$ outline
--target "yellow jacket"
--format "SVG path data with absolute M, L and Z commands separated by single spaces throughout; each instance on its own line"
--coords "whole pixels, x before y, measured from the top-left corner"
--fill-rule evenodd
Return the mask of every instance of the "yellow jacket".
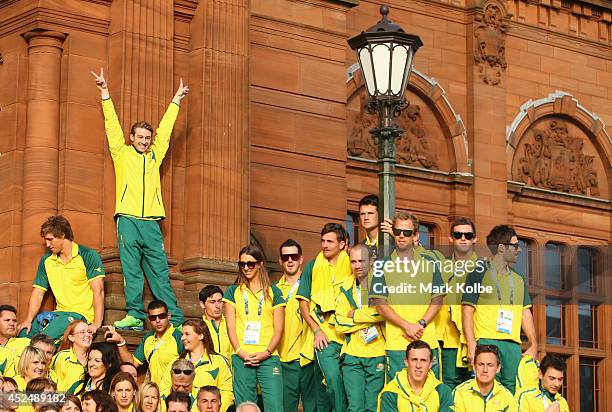
M 162 199 L 160 177 L 160 167 L 168 149 L 172 130 L 179 111 L 179 106 L 174 103 L 170 104 L 159 125 L 153 143 L 145 153 L 141 154 L 132 145 L 126 145 L 122 129 L 111 99 L 110 98 L 102 101 L 106 133 L 115 170 L 116 182 L 116 200 L 115 215 L 124 215 L 147 219 L 161 219 L 165 217 L 165 212 Z
M 340 288 L 341 292 L 338 298 L 335 310 L 336 316 L 336 331 L 345 335 L 345 339 L 342 349 L 342 354 L 346 354 L 357 357 L 370 358 L 385 356 L 385 340 L 383 332 L 384 319 L 377 312 L 375 308 L 366 306 L 364 307 L 359 303 L 367 299 L 367 290 L 360 290 L 360 295 L 357 294 L 356 280 L 352 276 L 347 278 Z M 378 336 L 366 344 L 364 334 L 372 325 L 376 330 Z M 353 315 L 349 317 L 348 314 L 353 309 Z
M 494 381 L 493 389 L 487 396 L 483 396 L 477 383 L 475 377 L 457 386 L 453 392 L 454 400 L 454 406 L 453 410 L 456 412 L 479 412 L 490 411 L 517 412 L 517 404 L 511 392 L 500 384 L 498 381 Z
M 445 412 L 452 411 L 453 402 L 452 395 L 450 388 L 438 380 L 430 370 L 420 394 L 416 394 L 409 384 L 406 368 L 397 373 L 393 379 L 385 385 L 378 398 L 378 412 L 402 412 L 406 411 L 419 412 L 427 412 L 436 411 Z
M 558 393 L 552 395 L 540 387 L 537 387 L 524 390 L 520 393 L 517 392 L 518 411 L 523 412 L 545 412 L 548 407 L 555 401 L 559 403 L 560 409 L 561 412 L 569 412 L 569 408 L 566 400 Z

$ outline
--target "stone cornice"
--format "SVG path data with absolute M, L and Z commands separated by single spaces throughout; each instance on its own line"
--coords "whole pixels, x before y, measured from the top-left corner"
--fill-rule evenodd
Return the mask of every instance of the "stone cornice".
M 578 207 L 596 209 L 609 212 L 612 211 L 612 201 L 606 199 L 556 191 L 552 190 L 529 186 L 521 182 L 507 180 L 508 192 L 512 194 L 516 199 L 525 198 L 535 199 L 553 203 L 554 204 L 562 203 Z
M 468 186 L 472 185 L 474 177 L 471 173 L 451 172 L 428 169 L 400 164 L 396 164 L 396 170 L 397 176 L 417 178 L 421 180 L 426 180 L 446 184 Z M 347 168 L 357 169 L 369 171 L 376 173 L 379 169 L 377 160 L 358 158 L 360 157 L 347 156 Z
M 107 34 L 110 22 L 104 19 L 90 17 L 80 14 L 71 13 L 65 10 L 58 10 L 38 7 L 10 17 L 5 20 L 0 20 L 0 37 L 1 37 L 13 32 L 24 32 L 36 29 L 55 30 L 61 32 L 65 32 L 72 29 L 98 34 Z

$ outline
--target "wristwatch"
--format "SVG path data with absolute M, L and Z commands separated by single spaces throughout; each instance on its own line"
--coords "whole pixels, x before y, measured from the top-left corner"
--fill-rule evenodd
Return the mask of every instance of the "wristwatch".
M 420 319 L 417 323 L 421 325 L 424 329 L 427 326 L 427 322 L 423 319 Z

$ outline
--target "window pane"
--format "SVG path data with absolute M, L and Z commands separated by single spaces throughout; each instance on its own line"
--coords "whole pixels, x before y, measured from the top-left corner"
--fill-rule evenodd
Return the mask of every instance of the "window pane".
M 419 224 L 419 241 L 423 247 L 427 249 L 431 249 L 435 248 L 434 235 L 434 231 L 432 226 L 425 224 Z
M 578 303 L 578 314 L 579 318 L 578 322 L 579 328 L 579 347 L 597 348 L 597 332 L 596 328 L 597 322 L 597 306 L 587 303 Z
M 349 246 L 356 244 L 354 243 L 359 241 L 359 231 L 358 233 L 359 225 L 359 216 L 357 212 L 352 212 L 348 211 L 346 215 L 345 226 L 350 239 L 349 240 Z
M 597 360 L 585 358 L 580 358 L 579 375 L 580 373 L 580 411 L 590 411 L 597 412 L 599 386 L 597 368 Z
M 562 259 L 561 250 L 562 246 L 557 244 L 549 243 L 545 247 L 545 286 L 550 289 L 560 290 L 562 287 L 562 270 L 561 257 Z
M 579 247 L 577 251 L 577 288 L 578 292 L 594 292 L 593 288 L 594 270 L 593 257 L 594 259 L 594 250 L 587 248 Z
M 563 345 L 565 342 L 565 333 L 564 322 L 565 308 L 560 299 L 546 298 L 546 344 Z
M 532 257 L 531 242 L 527 239 L 519 239 L 519 243 L 521 250 L 519 254 L 516 262 L 513 267 L 515 271 L 524 276 L 528 280 L 528 284 L 533 284 L 533 275 L 531 271 L 531 261 Z

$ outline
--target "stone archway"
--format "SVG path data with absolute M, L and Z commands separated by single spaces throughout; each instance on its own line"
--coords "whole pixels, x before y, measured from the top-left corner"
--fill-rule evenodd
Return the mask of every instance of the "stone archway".
M 578 195 L 608 199 L 610 195 L 609 173 L 612 156 L 612 142 L 603 122 L 596 114 L 590 112 L 570 94 L 558 91 L 543 99 L 531 100 L 522 105 L 519 113 L 506 130 L 508 179 L 512 181 L 520 182 L 526 186 Z
M 468 158 L 467 132 L 460 115 L 455 112 L 444 90 L 438 82 L 413 69 L 409 82 L 406 95 L 411 105 L 404 110 L 398 120 L 398 124 L 406 131 L 398 143 L 398 163 L 423 168 L 463 174 L 471 174 L 471 162 Z M 347 70 L 347 97 L 349 132 L 347 149 L 349 156 L 376 159 L 375 146 L 369 132 L 376 124 L 376 116 L 368 114 L 364 107 L 367 97 L 359 65 L 355 64 Z

